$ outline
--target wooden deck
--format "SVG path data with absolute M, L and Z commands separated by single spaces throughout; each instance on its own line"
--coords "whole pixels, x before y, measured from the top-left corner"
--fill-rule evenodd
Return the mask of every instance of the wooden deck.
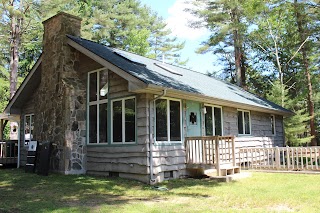
M 311 147 L 284 147 L 262 148 L 245 148 L 239 149 L 239 156 L 238 160 L 242 168 L 247 169 L 270 170 L 279 170 L 296 171 L 307 170 L 316 171 L 320 171 L 320 146 L 313 146 Z
M 18 148 L 18 141 L 12 140 L 10 141 L 0 141 L 0 164 L 2 165 L 17 164 Z
M 234 136 L 205 136 L 201 137 L 188 137 L 185 139 L 186 157 L 187 169 L 209 169 L 213 168 L 217 170 L 217 176 L 223 176 L 232 175 L 240 172 L 240 168 L 236 164 L 236 160 L 235 145 Z

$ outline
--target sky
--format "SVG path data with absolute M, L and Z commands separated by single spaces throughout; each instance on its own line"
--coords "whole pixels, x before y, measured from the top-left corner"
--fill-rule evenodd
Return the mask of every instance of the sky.
M 142 4 L 149 6 L 152 10 L 156 12 L 165 19 L 167 23 L 167 27 L 171 29 L 173 35 L 178 37 L 180 41 L 185 41 L 185 47 L 182 51 L 181 56 L 182 60 L 189 59 L 187 65 L 188 69 L 189 67 L 193 70 L 205 73 L 219 70 L 218 62 L 215 57 L 212 53 L 202 54 L 195 54 L 196 49 L 200 47 L 201 42 L 207 39 L 210 34 L 207 29 L 193 29 L 187 26 L 189 21 L 195 19 L 192 15 L 184 11 L 183 11 L 186 5 L 183 2 L 186 0 L 140 0 Z

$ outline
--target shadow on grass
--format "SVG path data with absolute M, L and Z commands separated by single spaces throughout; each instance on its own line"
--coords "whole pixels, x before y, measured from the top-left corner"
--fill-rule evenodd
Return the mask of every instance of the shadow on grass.
M 0 206 L 0 212 L 35 212 L 33 211 L 43 212 L 57 210 L 89 212 L 93 209 L 99 208 L 102 205 L 119 206 L 127 204 L 129 202 L 142 202 L 154 200 L 166 200 L 170 196 L 203 197 L 208 197 L 209 195 L 205 193 L 197 193 L 193 192 L 192 187 L 198 187 L 203 188 L 219 186 L 221 183 L 211 180 L 188 179 L 172 180 L 160 184 L 165 186 L 170 190 L 161 192 L 154 189 L 150 186 L 137 181 L 128 180 L 120 178 L 112 178 L 83 176 L 52 174 L 48 176 L 40 176 L 35 174 L 27 173 L 20 169 L 14 169 L 10 168 L 6 169 L 0 168 L 0 201 L 4 204 Z

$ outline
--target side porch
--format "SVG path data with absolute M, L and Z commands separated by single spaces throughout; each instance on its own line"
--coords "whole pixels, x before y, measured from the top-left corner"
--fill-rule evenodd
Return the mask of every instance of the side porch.
M 0 140 L 0 166 L 11 165 L 16 165 L 18 161 L 18 141 L 16 140 L 7 140 L 9 141 Z

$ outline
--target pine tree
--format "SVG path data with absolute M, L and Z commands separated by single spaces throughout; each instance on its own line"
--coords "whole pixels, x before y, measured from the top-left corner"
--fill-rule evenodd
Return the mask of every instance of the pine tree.
M 247 12 L 247 8 L 254 8 L 259 6 L 258 2 L 247 0 L 216 0 L 212 1 L 204 0 L 192 0 L 188 2 L 194 5 L 194 9 L 188 10 L 202 20 L 192 23 L 192 26 L 196 28 L 201 27 L 205 27 L 211 31 L 211 34 L 208 40 L 202 42 L 202 47 L 198 49 L 197 53 L 204 53 L 211 52 L 222 55 L 221 59 L 227 59 L 228 68 L 226 71 L 233 82 L 236 78 L 236 84 L 246 89 L 246 68 L 247 70 L 245 40 L 247 31 L 249 24 L 248 19 L 251 14 Z M 234 58 L 231 62 L 230 54 Z M 234 69 L 234 74 L 230 73 Z
M 299 106 L 296 100 L 291 99 L 288 94 L 289 90 L 286 85 L 282 85 L 280 81 L 276 79 L 273 83 L 271 91 L 267 95 L 267 99 L 284 107 L 293 111 L 295 114 L 292 116 L 284 118 L 285 135 L 286 139 L 286 144 L 290 146 L 295 146 L 304 145 L 312 139 L 312 136 L 306 136 L 305 134 L 308 130 L 308 122 L 310 118 L 304 107 Z

